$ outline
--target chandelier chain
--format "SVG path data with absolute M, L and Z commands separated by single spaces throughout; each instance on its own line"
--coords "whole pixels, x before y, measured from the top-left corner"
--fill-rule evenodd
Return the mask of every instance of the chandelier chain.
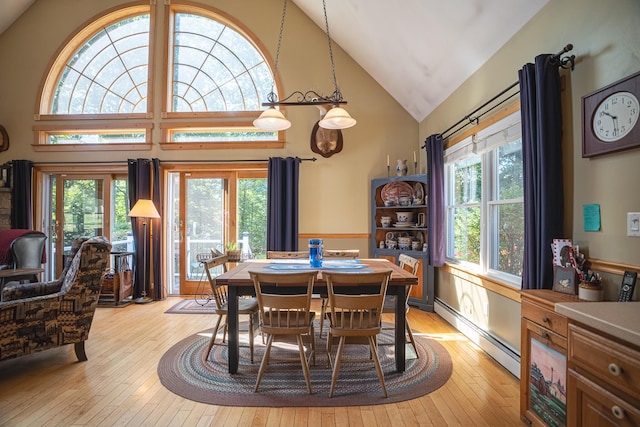
M 274 69 L 271 92 L 268 94 L 267 98 L 269 102 L 278 102 L 278 97 L 274 90 L 275 86 L 275 81 L 277 73 L 281 46 L 284 29 L 285 19 L 287 7 L 287 0 L 284 0 L 281 21 L 277 46 Z
M 323 8 L 325 23 L 326 30 L 328 42 L 329 55 L 330 59 L 332 75 L 335 89 L 332 99 L 337 102 L 342 101 L 342 96 L 338 88 L 336 75 L 333 55 L 332 48 L 332 44 L 329 30 L 329 26 L 327 13 L 326 8 L 326 0 L 323 0 Z

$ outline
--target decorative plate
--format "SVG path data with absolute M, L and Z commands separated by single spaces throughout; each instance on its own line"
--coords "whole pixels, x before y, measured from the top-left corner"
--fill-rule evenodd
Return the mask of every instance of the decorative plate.
M 422 245 L 424 242 L 424 237 L 422 232 L 421 231 L 417 231 L 414 236 L 414 240 L 418 240 Z
M 399 228 L 404 228 L 415 227 L 416 225 L 416 223 L 412 222 L 397 222 L 392 226 Z
M 383 202 L 390 201 L 396 202 L 400 197 L 406 197 L 413 198 L 414 191 L 412 186 L 406 182 L 392 182 L 387 184 L 382 188 L 381 193 L 381 197 Z

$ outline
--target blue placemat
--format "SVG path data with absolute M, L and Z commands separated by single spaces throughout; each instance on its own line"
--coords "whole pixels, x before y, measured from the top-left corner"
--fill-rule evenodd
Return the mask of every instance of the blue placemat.
M 320 270 L 355 270 L 362 271 L 367 268 L 367 265 L 363 264 L 358 260 L 331 260 L 329 261 L 324 261 Z M 264 268 L 267 268 L 277 270 L 315 270 L 310 265 L 308 260 L 302 260 L 291 262 L 289 259 L 287 263 L 283 260 L 279 260 L 276 262 L 272 262 Z

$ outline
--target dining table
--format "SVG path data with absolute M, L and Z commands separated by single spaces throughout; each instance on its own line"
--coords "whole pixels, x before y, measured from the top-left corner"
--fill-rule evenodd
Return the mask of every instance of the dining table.
M 308 259 L 294 260 L 280 260 L 270 259 L 264 260 L 253 259 L 243 261 L 231 269 L 216 277 L 217 284 L 228 286 L 228 372 L 234 374 L 238 372 L 239 358 L 239 331 L 238 298 L 242 296 L 255 296 L 255 290 L 249 272 L 287 272 L 317 270 L 318 274 L 313 290 L 314 294 L 328 294 L 326 281 L 322 273 L 326 271 L 347 272 L 355 274 L 388 271 L 392 272 L 387 289 L 387 295 L 395 295 L 395 363 L 397 372 L 404 372 L 406 364 L 405 357 L 406 293 L 408 287 L 418 283 L 418 278 L 394 263 L 385 259 L 325 260 L 320 268 L 312 268 Z M 354 293 L 358 293 L 358 286 L 354 286 L 350 291 Z M 272 291 L 279 291 L 283 288 L 274 287 Z

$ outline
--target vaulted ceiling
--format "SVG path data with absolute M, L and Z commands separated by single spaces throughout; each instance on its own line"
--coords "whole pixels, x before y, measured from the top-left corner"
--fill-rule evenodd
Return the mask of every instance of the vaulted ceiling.
M 413 116 L 417 121 L 421 121 L 477 70 L 550 0 L 403 0 L 399 1 L 381 0 L 325 0 L 331 37 Z M 0 34 L 14 22 L 35 0 L 0 0 Z M 321 28 L 325 28 L 323 9 L 321 0 L 291 0 Z

